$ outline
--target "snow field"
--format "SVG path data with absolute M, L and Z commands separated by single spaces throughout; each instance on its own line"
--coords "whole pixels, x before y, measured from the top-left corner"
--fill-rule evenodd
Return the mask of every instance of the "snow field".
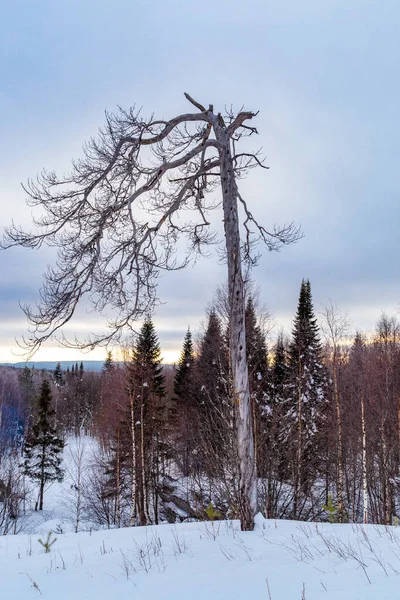
M 258 514 L 255 532 L 241 532 L 237 521 L 217 521 L 213 523 L 190 523 L 63 534 L 56 534 L 57 540 L 48 555 L 38 541 L 39 534 L 2 537 L 0 541 L 0 562 L 1 598 L 17 600 L 45 599 L 70 600 L 234 600 L 301 600 L 303 592 L 306 600 L 326 599 L 359 600 L 393 599 L 399 597 L 400 571 L 400 528 L 376 526 L 337 525 L 265 520 Z

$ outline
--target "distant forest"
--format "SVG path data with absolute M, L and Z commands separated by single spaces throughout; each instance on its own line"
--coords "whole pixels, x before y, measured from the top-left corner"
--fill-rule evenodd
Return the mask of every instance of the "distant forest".
M 110 351 L 99 371 L 87 370 L 82 362 L 65 369 L 60 362 L 54 369 L 0 367 L 0 508 L 0 531 L 5 532 L 24 510 L 22 478 L 31 475 L 26 465 L 28 448 L 40 428 L 51 427 L 52 441 L 85 434 L 97 441 L 96 458 L 81 490 L 93 522 L 110 527 L 194 518 L 238 517 L 238 480 L 235 435 L 235 411 L 229 366 L 227 300 L 222 288 L 207 313 L 204 327 L 194 338 L 190 329 L 186 332 L 179 361 L 175 366 L 163 366 L 160 344 L 151 317 L 146 318 L 123 363 L 114 361 Z M 399 512 L 400 462 L 400 325 L 397 319 L 383 314 L 376 324 L 374 335 L 367 339 L 360 331 L 349 342 L 346 318 L 334 305 L 326 308 L 319 325 L 314 314 L 310 282 L 303 279 L 290 337 L 279 332 L 274 343 L 268 346 L 271 321 L 254 294 L 248 293 L 246 308 L 246 338 L 253 416 L 260 510 L 269 518 L 326 520 L 391 524 Z M 44 380 L 50 384 L 47 392 L 43 385 Z

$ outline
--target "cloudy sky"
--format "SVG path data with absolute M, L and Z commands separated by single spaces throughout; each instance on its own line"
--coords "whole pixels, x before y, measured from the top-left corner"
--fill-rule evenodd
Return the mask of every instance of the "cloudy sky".
M 274 2 L 267 0 L 112 0 L 11 0 L 2 3 L 0 20 L 0 195 L 2 227 L 12 220 L 29 226 L 30 215 L 20 183 L 44 168 L 67 171 L 72 157 L 80 156 L 82 143 L 103 123 L 103 110 L 135 104 L 166 119 L 189 108 L 182 94 L 185 90 L 204 104 L 223 110 L 226 104 L 260 111 L 256 124 L 260 134 L 255 144 L 264 148 L 270 171 L 253 172 L 241 186 L 256 217 L 267 226 L 292 220 L 301 225 L 305 236 L 300 242 L 277 253 L 265 253 L 253 276 L 278 324 L 290 328 L 302 277 L 310 278 L 317 313 L 330 299 L 349 312 L 353 327 L 371 331 L 382 310 L 394 314 L 400 303 L 399 253 L 400 61 L 400 10 L 397 0 L 282 0 Z M 173 360 L 189 323 L 195 330 L 217 285 L 224 281 L 224 268 L 215 258 L 164 277 L 159 288 L 163 303 L 155 319 L 167 360 Z M 50 252 L 13 249 L 0 252 L 0 361 L 16 361 L 14 337 L 22 335 L 27 325 L 17 303 L 36 301 L 42 273 L 51 258 Z M 69 329 L 69 334 L 102 327 L 101 319 L 82 310 Z M 37 354 L 37 360 L 76 358 L 77 352 L 55 349 L 50 343 Z M 97 351 L 87 358 L 103 358 L 104 351 Z

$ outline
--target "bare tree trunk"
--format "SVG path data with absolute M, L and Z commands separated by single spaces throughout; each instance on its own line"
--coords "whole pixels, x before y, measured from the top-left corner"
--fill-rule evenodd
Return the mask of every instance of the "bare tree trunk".
M 298 373 L 299 381 L 298 387 L 297 410 L 298 429 L 297 434 L 297 447 L 295 468 L 294 489 L 293 514 L 295 520 L 298 516 L 298 510 L 302 473 L 302 445 L 303 441 L 302 420 L 302 379 L 301 358 L 299 355 L 299 375 Z
M 338 521 L 343 522 L 344 513 L 343 492 L 344 486 L 343 453 L 342 430 L 341 408 L 338 384 L 337 369 L 337 353 L 335 347 L 334 351 L 333 362 L 333 383 L 335 404 L 336 408 L 337 424 L 337 468 L 338 466 L 337 481 L 338 507 Z
M 122 526 L 121 525 L 121 456 L 120 433 L 120 428 L 118 425 L 117 434 L 117 442 L 116 465 L 116 484 L 115 515 L 115 521 L 118 527 Z
M 131 479 L 132 477 L 131 488 L 131 496 L 130 519 L 130 525 L 133 526 L 135 522 L 136 492 L 137 487 L 136 468 L 136 450 L 135 427 L 134 400 L 132 391 L 130 391 L 129 394 L 130 403 L 131 435 L 132 461 L 132 472 Z
M 140 502 L 139 509 L 140 525 L 146 525 L 147 523 L 145 508 L 146 504 L 146 477 L 145 470 L 146 466 L 145 459 L 144 434 L 144 411 L 143 398 L 141 395 L 140 429 Z
M 364 395 L 362 395 L 361 402 L 362 438 L 362 479 L 363 501 L 363 522 L 364 524 L 368 523 L 368 501 L 367 478 L 367 469 L 366 458 L 367 452 L 366 437 L 365 414 L 365 400 Z
M 239 463 L 239 505 L 241 525 L 242 530 L 254 530 L 254 518 L 257 508 L 257 487 L 255 467 L 254 439 L 246 353 L 245 310 L 244 291 L 241 262 L 239 224 L 237 203 L 238 195 L 230 149 L 230 141 L 225 129 L 215 123 L 214 128 L 216 136 L 221 145 L 220 154 L 220 163 L 223 203 L 224 222 L 227 256 L 230 305 L 230 354 L 233 379 L 233 396 L 237 409 L 237 447 Z
M 39 499 L 39 510 L 43 510 L 44 491 L 45 481 L 45 449 L 43 445 L 42 447 L 41 462 L 41 474 L 40 478 Z

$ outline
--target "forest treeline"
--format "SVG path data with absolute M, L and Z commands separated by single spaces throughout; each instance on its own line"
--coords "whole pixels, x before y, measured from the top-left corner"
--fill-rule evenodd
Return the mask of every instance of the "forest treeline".
M 83 449 L 75 451 L 76 478 L 70 497 L 77 529 L 84 517 L 97 525 L 110 527 L 198 518 L 238 517 L 238 479 L 235 434 L 235 407 L 229 367 L 229 332 L 224 291 L 220 291 L 207 313 L 204 328 L 194 339 L 189 328 L 184 339 L 180 358 L 176 366 L 163 366 L 157 333 L 150 317 L 145 320 L 133 345 L 126 350 L 124 363 L 115 362 L 109 351 L 101 373 L 85 372 L 82 362 L 64 372 L 59 365 L 54 372 L 0 367 L 0 532 L 10 532 L 25 509 L 26 478 L 36 479 L 33 448 L 41 448 L 42 464 L 48 465 L 48 481 L 62 478 L 58 459 L 50 460 L 53 447 L 57 453 L 68 436 L 86 434 L 98 441 L 89 468 L 83 469 Z M 267 517 L 309 520 L 328 519 L 343 522 L 392 523 L 399 510 L 400 462 L 400 325 L 396 318 L 383 314 L 376 324 L 374 335 L 367 338 L 358 331 L 350 341 L 345 317 L 334 306 L 326 307 L 319 327 L 314 311 L 310 282 L 303 279 L 290 337 L 280 333 L 273 344 L 269 342 L 265 318 L 254 295 L 249 292 L 246 305 L 246 340 L 251 393 L 260 509 Z

